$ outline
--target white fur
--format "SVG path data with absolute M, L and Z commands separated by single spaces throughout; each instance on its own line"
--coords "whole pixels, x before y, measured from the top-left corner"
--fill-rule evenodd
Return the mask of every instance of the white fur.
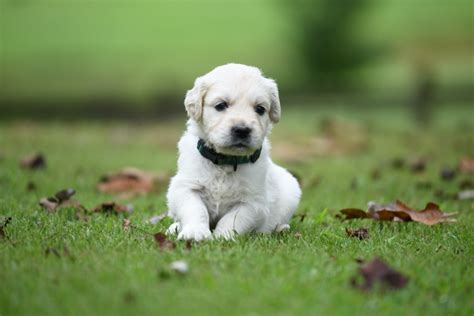
M 281 113 L 277 87 L 274 81 L 263 77 L 258 68 L 237 64 L 228 64 L 216 68 L 209 73 L 196 79 L 194 87 L 186 94 L 185 105 L 190 118 L 187 124 L 187 129 L 178 144 L 179 154 L 177 175 L 172 178 L 167 195 L 169 214 L 175 221 L 168 230 L 169 233 L 178 233 L 178 238 L 200 240 L 215 237 L 233 238 L 235 233 L 282 231 L 289 228 L 288 223 L 298 205 L 301 193 L 298 182 L 288 171 L 273 163 L 269 155 L 270 145 L 267 136 L 273 123 L 278 122 Z M 254 163 L 240 164 L 235 172 L 232 166 L 214 164 L 200 154 L 196 147 L 199 138 L 203 139 L 219 153 L 234 155 L 249 155 L 262 146 L 260 158 Z M 230 131 L 234 125 L 244 125 L 252 129 L 248 142 L 244 148 L 235 146 Z M 213 106 L 225 100 L 229 106 L 225 111 L 217 111 Z M 261 116 L 255 112 L 255 105 L 263 106 L 267 111 Z M 215 226 L 213 234 L 210 230 Z

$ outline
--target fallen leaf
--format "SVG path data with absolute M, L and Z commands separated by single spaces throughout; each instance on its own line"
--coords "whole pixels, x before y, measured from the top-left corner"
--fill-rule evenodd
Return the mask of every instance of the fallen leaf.
M 74 208 L 80 210 L 85 210 L 85 208 L 78 202 L 70 198 L 76 193 L 74 189 L 68 188 L 70 189 L 65 189 L 57 192 L 53 197 L 44 198 L 40 199 L 39 203 L 41 207 L 50 212 L 54 212 L 60 208 L 69 207 Z
M 391 163 L 392 167 L 392 168 L 397 169 L 402 169 L 405 165 L 406 164 L 404 159 L 400 158 L 394 158 Z
M 469 179 L 463 179 L 459 184 L 459 188 L 463 190 L 466 189 L 474 189 L 474 181 L 473 181 Z
M 411 162 L 410 166 L 410 170 L 414 173 L 420 173 L 424 171 L 425 171 L 426 167 L 426 161 L 422 159 L 418 159 L 412 162 Z
M 342 209 L 340 212 L 346 216 L 345 219 L 364 218 L 369 218 L 371 217 L 370 214 L 369 214 L 364 211 L 360 209 L 352 208 L 345 208 L 347 209 Z
M 444 167 L 440 172 L 440 178 L 443 180 L 448 181 L 453 180 L 456 176 L 457 174 L 455 169 L 447 167 Z
M 467 173 L 465 174 L 474 173 L 474 157 L 465 157 L 461 159 L 459 166 L 459 171 L 462 173 Z
M 148 223 L 154 225 L 166 218 L 168 216 L 168 212 L 165 212 L 159 215 L 152 216 L 152 217 L 148 219 Z
M 375 220 L 388 221 L 414 221 L 422 223 L 426 225 L 432 225 L 444 222 L 453 222 L 457 220 L 450 218 L 458 213 L 443 213 L 437 204 L 430 202 L 427 204 L 423 210 L 417 211 L 398 200 L 394 203 L 384 204 L 380 204 L 373 202 L 368 202 L 368 212 L 356 208 L 342 209 L 340 212 L 345 215 L 345 219 L 364 218 L 370 218 Z
M 372 180 L 377 180 L 381 178 L 381 173 L 380 169 L 374 169 L 372 170 L 370 175 Z
M 163 233 L 162 233 L 158 232 L 160 233 L 155 233 L 154 236 L 156 242 L 158 246 L 161 250 L 172 250 L 176 248 L 176 245 L 174 241 L 168 239 L 166 235 Z
M 117 203 L 113 201 L 107 201 L 109 202 L 104 202 L 96 206 L 92 211 L 95 212 L 100 213 L 115 214 L 115 215 L 123 213 L 129 213 L 133 212 L 133 205 L 130 204 L 126 205 L 122 205 Z
M 45 168 L 46 166 L 46 160 L 44 156 L 40 153 L 39 153 L 28 156 L 27 156 L 22 159 L 21 158 L 20 164 L 21 168 L 26 169 L 34 170 L 37 169 Z
M 115 173 L 107 175 L 101 178 L 97 186 L 97 187 L 101 192 L 112 193 L 118 193 L 134 195 L 139 194 L 145 194 L 165 187 L 169 180 L 169 174 L 156 174 L 129 167 Z
M 56 192 L 55 197 L 59 202 L 60 203 L 70 199 L 76 193 L 74 189 L 70 188 Z
M 193 244 L 192 240 L 186 240 L 185 245 L 185 249 L 189 251 L 192 250 Z
M 29 181 L 27 184 L 26 189 L 27 191 L 32 192 L 30 191 L 35 191 L 37 189 L 36 185 L 33 181 Z
M 355 229 L 346 228 L 346 234 L 350 237 L 360 238 L 358 239 L 361 240 L 369 238 L 369 233 L 367 228 L 363 228 Z
M 363 277 L 363 282 L 358 282 L 358 277 L 353 277 L 351 280 L 351 285 L 356 288 L 366 291 L 373 289 L 377 284 L 380 285 L 382 290 L 389 289 L 400 289 L 406 286 L 408 282 L 408 278 L 402 274 L 395 270 L 389 266 L 382 260 L 378 258 L 376 258 L 371 261 L 361 266 L 358 270 L 358 274 Z

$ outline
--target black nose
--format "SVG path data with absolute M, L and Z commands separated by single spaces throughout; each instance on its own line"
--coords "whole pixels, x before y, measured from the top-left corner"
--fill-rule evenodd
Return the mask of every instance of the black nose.
M 233 126 L 231 130 L 232 135 L 236 138 L 243 139 L 247 138 L 251 132 L 251 128 L 243 126 Z

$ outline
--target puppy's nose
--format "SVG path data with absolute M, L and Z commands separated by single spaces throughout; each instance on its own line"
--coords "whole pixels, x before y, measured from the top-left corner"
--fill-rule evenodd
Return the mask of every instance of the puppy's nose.
M 232 135 L 236 138 L 243 139 L 247 138 L 250 134 L 252 130 L 248 127 L 244 126 L 239 125 L 241 126 L 236 126 L 232 127 L 231 131 Z

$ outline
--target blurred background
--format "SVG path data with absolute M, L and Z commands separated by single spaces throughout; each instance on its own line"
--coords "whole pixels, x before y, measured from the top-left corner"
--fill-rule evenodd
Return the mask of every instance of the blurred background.
M 300 1 L 266 0 L 217 1 L 111 0 L 0 0 L 0 81 L 0 104 L 2 117 L 40 117 L 49 118 L 120 117 L 155 118 L 183 114 L 183 97 L 186 90 L 192 87 L 194 79 L 221 64 L 232 62 L 254 65 L 262 69 L 266 75 L 277 80 L 284 107 L 338 103 L 353 106 L 408 106 L 420 121 L 426 120 L 433 105 L 442 103 L 471 105 L 474 98 L 474 53 L 473 0 L 312 0 Z

